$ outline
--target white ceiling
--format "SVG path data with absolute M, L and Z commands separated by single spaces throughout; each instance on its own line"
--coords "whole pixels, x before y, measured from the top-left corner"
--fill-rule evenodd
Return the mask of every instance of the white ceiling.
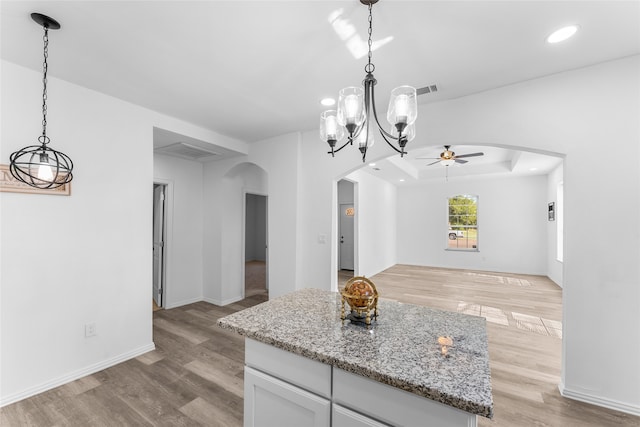
M 63 29 L 50 32 L 49 75 L 185 120 L 248 143 L 289 132 L 316 129 L 322 107 L 318 101 L 325 96 L 336 96 L 340 88 L 362 83 L 365 58 L 355 59 L 328 18 L 344 27 L 353 26 L 356 38 L 366 40 L 367 8 L 356 1 L 23 1 L 0 2 L 1 35 L 0 57 L 40 72 L 42 60 L 42 29 L 31 20 L 30 13 L 36 11 L 59 20 Z M 394 38 L 373 53 L 379 110 L 384 111 L 391 88 L 404 83 L 419 87 L 437 83 L 438 93 L 420 96 L 420 102 L 434 102 L 454 98 L 526 80 L 640 53 L 640 1 L 416 1 L 382 0 L 373 7 L 373 41 Z M 572 22 L 582 26 L 576 38 L 556 45 L 545 44 L 545 37 L 554 30 Z M 478 168 L 490 157 L 487 149 L 485 158 L 448 171 Z M 454 152 L 467 152 L 467 147 L 454 147 Z M 432 173 L 443 173 L 435 165 Z

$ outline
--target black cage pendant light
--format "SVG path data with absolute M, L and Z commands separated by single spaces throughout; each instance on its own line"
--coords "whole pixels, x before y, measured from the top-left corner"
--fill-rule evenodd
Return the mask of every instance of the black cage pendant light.
M 37 13 L 32 13 L 30 17 L 44 29 L 43 93 L 42 98 L 42 133 L 38 138 L 39 145 L 28 146 L 11 154 L 10 159 L 10 173 L 18 180 L 30 186 L 42 189 L 53 189 L 68 183 L 72 180 L 73 162 L 67 155 L 48 146 L 50 139 L 47 135 L 46 129 L 47 125 L 47 102 L 48 40 L 48 29 L 60 29 L 60 24 L 50 17 Z
M 385 130 L 378 119 L 375 103 L 375 93 L 374 88 L 377 82 L 373 74 L 375 67 L 372 61 L 372 6 L 379 0 L 359 0 L 369 8 L 368 24 L 368 62 L 364 68 L 366 75 L 362 87 L 348 87 L 340 90 L 337 110 L 324 111 L 321 115 L 320 124 L 320 135 L 323 140 L 328 143 L 331 150 L 329 154 L 333 155 L 348 145 L 353 145 L 354 140 L 358 140 L 358 147 L 364 163 L 367 151 L 373 144 L 373 135 L 369 132 L 372 126 L 371 117 L 372 116 L 383 140 L 392 148 L 402 156 L 406 155 L 405 147 L 415 136 L 415 130 L 414 123 L 417 117 L 417 98 L 416 89 L 410 86 L 400 86 L 392 90 L 387 113 L 387 119 L 390 125 L 389 131 Z M 336 144 L 345 134 L 346 129 L 347 141 L 336 150 Z

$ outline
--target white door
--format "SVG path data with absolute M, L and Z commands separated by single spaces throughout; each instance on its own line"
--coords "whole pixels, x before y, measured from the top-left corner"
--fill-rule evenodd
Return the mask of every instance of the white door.
M 340 204 L 339 240 L 339 268 L 342 270 L 354 270 L 354 219 L 355 213 L 353 204 Z
M 159 307 L 163 307 L 162 294 L 163 296 L 164 262 L 164 215 L 165 185 L 154 184 L 153 207 L 153 299 Z

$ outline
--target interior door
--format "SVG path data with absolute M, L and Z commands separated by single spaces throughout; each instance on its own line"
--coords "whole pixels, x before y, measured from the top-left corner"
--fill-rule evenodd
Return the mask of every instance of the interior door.
M 340 204 L 339 242 L 339 268 L 342 270 L 354 270 L 354 219 L 355 213 L 353 204 Z
M 153 207 L 153 298 L 155 302 L 159 307 L 163 307 L 164 267 L 164 216 L 165 210 L 164 206 L 165 194 L 165 185 L 154 184 Z

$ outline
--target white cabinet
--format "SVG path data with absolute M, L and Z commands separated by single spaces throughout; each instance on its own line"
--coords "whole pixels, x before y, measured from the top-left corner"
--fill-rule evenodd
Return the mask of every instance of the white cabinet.
M 389 427 L 388 424 L 384 424 L 351 410 L 343 407 L 337 404 L 332 404 L 332 427 Z
M 476 416 L 461 410 L 373 380 L 362 376 L 353 374 L 334 367 L 333 372 L 333 388 L 332 399 L 333 403 L 349 408 L 381 422 L 396 426 L 449 427 L 476 427 Z
M 244 427 L 328 427 L 330 423 L 330 401 L 249 367 L 245 367 L 244 382 Z
M 246 338 L 244 389 L 245 398 L 244 427 L 363 427 L 414 426 L 437 427 L 476 427 L 476 416 L 466 412 L 370 379 Z

